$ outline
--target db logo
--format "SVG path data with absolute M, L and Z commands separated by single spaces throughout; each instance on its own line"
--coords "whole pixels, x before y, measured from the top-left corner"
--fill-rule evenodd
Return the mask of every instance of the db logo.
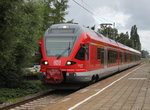
M 61 65 L 61 60 L 56 60 L 52 63 L 55 65 Z

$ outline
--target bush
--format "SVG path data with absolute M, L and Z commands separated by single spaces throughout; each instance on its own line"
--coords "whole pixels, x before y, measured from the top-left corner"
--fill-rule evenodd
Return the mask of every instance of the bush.
M 23 85 L 19 87 L 21 88 L 12 89 L 8 88 L 1 88 L 0 91 L 0 103 L 3 103 L 8 101 L 19 97 L 23 97 L 27 95 L 36 93 L 42 91 L 46 89 L 42 84 L 40 80 L 39 82 L 38 80 L 36 81 L 25 81 L 20 85 Z

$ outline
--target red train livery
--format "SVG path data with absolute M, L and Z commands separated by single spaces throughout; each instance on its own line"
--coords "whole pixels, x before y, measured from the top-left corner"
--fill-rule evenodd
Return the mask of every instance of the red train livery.
M 135 50 L 115 41 L 108 38 L 87 28 L 81 26 L 77 24 L 55 24 L 57 25 L 52 25 L 45 33 L 41 38 L 41 40 L 39 44 L 41 48 L 42 57 L 41 62 L 41 67 L 40 72 L 41 70 L 42 80 L 47 84 L 58 84 L 62 83 L 83 82 L 96 81 L 100 78 L 107 76 L 114 73 L 125 69 L 131 67 L 140 63 L 140 57 L 141 53 L 139 51 Z

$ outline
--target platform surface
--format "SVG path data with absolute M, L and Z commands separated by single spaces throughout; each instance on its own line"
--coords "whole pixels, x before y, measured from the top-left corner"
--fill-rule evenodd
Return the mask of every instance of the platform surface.
M 70 95 L 65 97 L 65 98 L 47 106 L 41 110 L 150 110 L 150 64 L 142 64 L 137 66 L 110 77 L 106 79 L 100 81 L 90 86 L 80 90 Z

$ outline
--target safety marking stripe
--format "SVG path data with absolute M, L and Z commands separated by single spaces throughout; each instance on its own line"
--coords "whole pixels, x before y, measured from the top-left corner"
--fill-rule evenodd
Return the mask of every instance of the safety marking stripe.
M 145 65 L 146 64 L 142 65 L 139 67 L 133 70 L 127 74 L 118 79 L 107 86 L 100 90 L 94 94 L 88 97 L 82 101 L 69 108 L 68 110 L 72 110 L 75 109 L 75 108 L 89 100 L 95 96 L 99 94 L 103 91 L 108 88 L 114 84 L 127 76 L 133 72 L 137 70 L 143 66 Z
M 130 80 L 147 80 L 147 78 L 127 78 Z

